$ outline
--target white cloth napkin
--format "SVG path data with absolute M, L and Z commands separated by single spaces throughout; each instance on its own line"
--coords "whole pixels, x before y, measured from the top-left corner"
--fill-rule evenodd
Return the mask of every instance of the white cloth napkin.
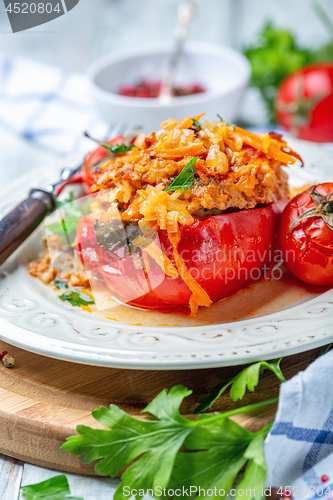
M 274 425 L 266 440 L 265 452 L 268 465 L 267 485 L 279 488 L 289 488 L 294 499 L 306 500 L 307 498 L 318 499 L 333 499 L 333 350 L 320 357 L 305 370 L 281 386 L 278 409 Z
M 86 151 L 92 148 L 92 143 L 82 135 L 85 130 L 101 139 L 106 139 L 112 134 L 116 123 L 107 124 L 96 115 L 90 96 L 89 82 L 85 75 L 64 70 L 19 57 L 8 56 L 0 52 L 0 124 L 20 135 L 25 139 L 33 142 L 38 146 L 60 155 Z

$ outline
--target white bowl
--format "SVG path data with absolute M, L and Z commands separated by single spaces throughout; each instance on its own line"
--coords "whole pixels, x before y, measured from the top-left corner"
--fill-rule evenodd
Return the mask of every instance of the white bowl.
M 123 124 L 128 126 L 142 125 L 146 133 L 159 128 L 161 122 L 168 118 L 182 119 L 186 116 L 195 116 L 205 112 L 208 120 L 216 119 L 217 112 L 226 120 L 233 121 L 237 118 L 242 97 L 249 81 L 250 75 L 250 66 L 248 60 L 241 54 L 231 49 L 217 45 L 198 42 L 188 42 L 177 69 L 175 84 L 187 84 L 195 82 L 201 83 L 207 92 L 192 95 L 172 98 L 167 104 L 156 98 L 143 98 L 122 96 L 117 94 L 118 89 L 123 85 L 138 82 L 141 78 L 149 80 L 161 80 L 164 74 L 170 57 L 171 44 L 157 44 L 153 46 L 133 48 L 116 52 L 97 61 L 88 70 L 88 76 L 91 82 L 93 100 L 100 115 L 109 123 Z

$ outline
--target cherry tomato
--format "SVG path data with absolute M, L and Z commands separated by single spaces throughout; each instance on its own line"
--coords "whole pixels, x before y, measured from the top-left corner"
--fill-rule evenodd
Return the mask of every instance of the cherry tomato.
M 244 284 L 258 279 L 264 266 L 268 265 L 274 256 L 274 240 L 279 215 L 285 206 L 285 201 L 268 206 L 210 217 L 196 222 L 192 226 L 181 226 L 181 236 L 177 250 L 191 275 L 208 294 L 212 301 L 216 301 L 233 293 L 241 288 Z M 113 294 L 119 299 L 129 304 L 149 308 L 160 308 L 174 306 L 188 305 L 191 295 L 191 291 L 181 277 L 173 278 L 165 274 L 155 260 L 146 255 L 146 266 L 142 267 L 136 257 L 125 257 L 124 246 L 111 253 L 98 246 L 92 218 L 88 216 L 82 218 L 78 227 L 76 237 L 78 252 L 85 267 L 96 271 Z M 161 249 L 174 265 L 173 248 L 165 231 L 159 229 L 158 238 Z
M 310 193 L 310 188 L 291 200 L 286 207 L 281 217 L 279 227 L 279 243 L 286 265 L 295 276 L 306 283 L 322 286 L 333 286 L 333 231 L 327 224 L 320 215 L 304 219 L 299 222 L 292 228 L 287 236 L 290 227 L 297 217 L 301 216 L 308 210 L 315 208 L 315 203 Z M 326 197 L 333 192 L 333 183 L 324 183 L 314 187 L 315 192 Z
M 278 123 L 288 130 L 295 136 L 301 139 L 318 142 L 329 142 L 333 141 L 333 63 L 322 63 L 313 65 L 307 66 L 293 73 L 283 80 L 278 90 L 275 103 L 276 115 Z

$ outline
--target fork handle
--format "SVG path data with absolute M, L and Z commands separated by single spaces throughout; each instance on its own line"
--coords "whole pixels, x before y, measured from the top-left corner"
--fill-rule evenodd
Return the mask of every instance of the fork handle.
M 0 265 L 2 265 L 6 260 L 34 230 L 52 210 L 52 208 L 45 197 L 36 197 L 30 196 L 17 206 L 0 221 Z

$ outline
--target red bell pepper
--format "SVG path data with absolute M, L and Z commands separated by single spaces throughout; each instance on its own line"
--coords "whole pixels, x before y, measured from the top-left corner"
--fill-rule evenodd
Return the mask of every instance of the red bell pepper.
M 191 276 L 206 291 L 213 303 L 235 292 L 246 284 L 259 278 L 262 269 L 270 263 L 275 255 L 275 235 L 279 216 L 288 200 L 284 200 L 275 204 L 258 208 L 208 217 L 204 220 L 199 220 L 189 226 L 181 226 L 181 236 L 177 249 Z M 188 305 L 192 293 L 181 277 L 174 278 L 167 276 L 154 259 L 145 254 L 146 266 L 142 267 L 134 257 L 126 257 L 124 245 L 111 253 L 98 245 L 94 227 L 94 220 L 88 215 L 81 219 L 77 231 L 77 248 L 82 261 L 86 268 L 93 270 L 103 280 L 113 295 L 125 303 L 146 308 L 158 308 Z M 158 230 L 159 247 L 175 266 L 174 249 L 170 242 L 166 231 Z

